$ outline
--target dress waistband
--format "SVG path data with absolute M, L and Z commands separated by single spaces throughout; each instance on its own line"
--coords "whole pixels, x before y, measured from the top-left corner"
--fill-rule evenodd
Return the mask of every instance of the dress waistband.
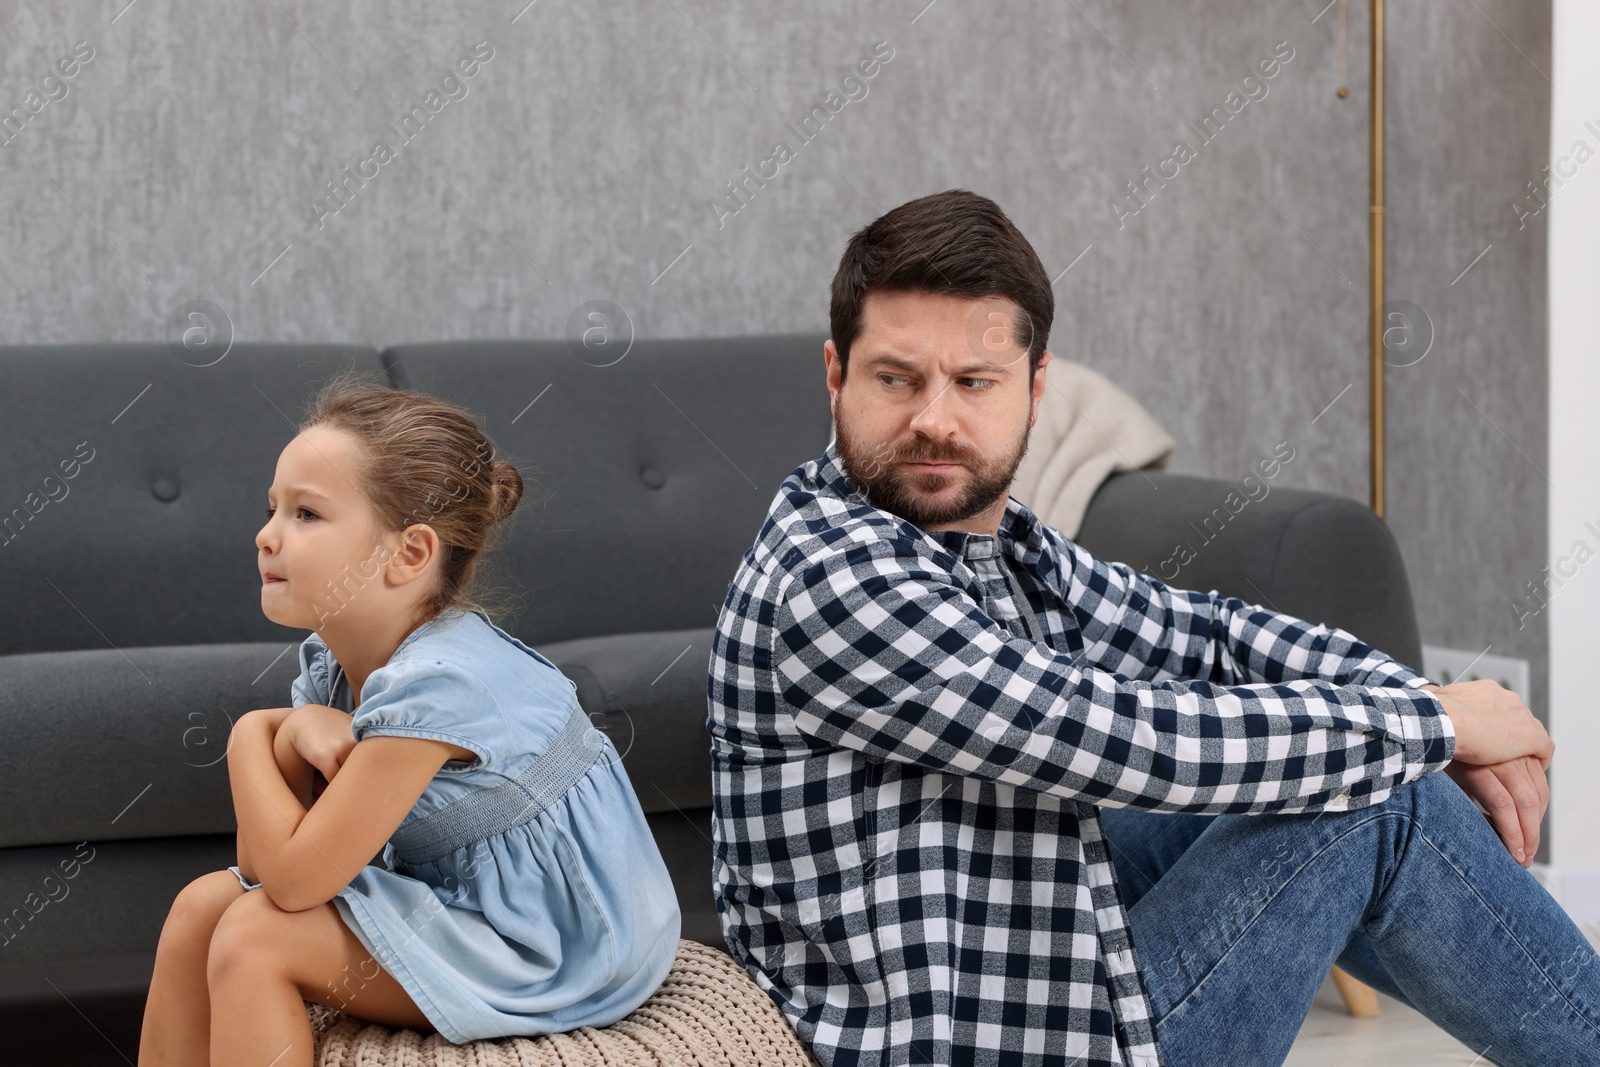
M 473 791 L 397 829 L 390 840 L 398 858 L 407 863 L 430 862 L 464 846 L 535 819 L 586 774 L 605 748 L 605 735 L 593 727 L 581 707 L 576 707 L 546 751 L 513 780 Z

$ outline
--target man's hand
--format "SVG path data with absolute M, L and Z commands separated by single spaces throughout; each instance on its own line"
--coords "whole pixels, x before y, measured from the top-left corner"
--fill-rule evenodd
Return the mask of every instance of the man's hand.
M 1539 826 L 1550 797 L 1545 774 L 1553 758 L 1554 744 L 1541 724 L 1516 694 L 1487 679 L 1442 686 L 1425 685 L 1444 705 L 1457 735 L 1453 759 L 1444 771 L 1482 807 L 1510 853 L 1524 867 L 1530 866 L 1539 842 Z
M 307 704 L 295 709 L 280 728 L 279 735 L 309 764 L 331 782 L 356 744 L 352 731 L 350 714 L 328 706 Z
M 1433 693 L 1444 705 L 1456 734 L 1454 761 L 1480 767 L 1496 765 L 1526 757 L 1534 757 L 1541 765 L 1541 771 L 1547 769 L 1553 757 L 1554 744 L 1541 724 L 1517 695 L 1493 681 L 1484 679 L 1442 686 L 1428 685 L 1422 687 Z
M 1531 866 L 1540 838 L 1540 822 L 1548 805 L 1550 793 L 1543 764 L 1532 755 L 1498 764 L 1479 766 L 1452 761 L 1443 771 L 1484 809 L 1491 823 L 1513 857 L 1525 867 Z

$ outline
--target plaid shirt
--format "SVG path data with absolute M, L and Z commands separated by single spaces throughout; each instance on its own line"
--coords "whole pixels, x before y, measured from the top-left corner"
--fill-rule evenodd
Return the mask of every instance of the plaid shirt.
M 997 536 L 927 531 L 863 502 L 830 447 L 787 477 L 730 587 L 716 627 L 707 688 L 714 771 L 714 883 L 727 947 L 780 1006 L 823 1064 L 1162 1065 L 1151 1012 L 1099 819 L 1099 805 L 1214 814 L 1343 810 L 1366 806 L 1451 760 L 1456 735 L 1424 678 L 1346 633 L 1213 594 L 1174 590 L 1123 565 L 1096 559 L 1011 498 Z M 1041 639 L 1032 639 L 1002 564 L 1012 561 Z

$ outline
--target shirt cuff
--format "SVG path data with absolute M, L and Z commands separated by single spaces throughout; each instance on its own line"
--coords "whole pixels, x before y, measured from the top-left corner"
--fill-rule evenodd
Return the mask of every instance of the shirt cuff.
M 1444 767 L 1453 759 L 1456 737 L 1453 723 L 1442 702 L 1436 695 L 1422 687 L 1435 683 L 1406 669 L 1409 676 L 1399 687 L 1404 693 L 1395 695 L 1390 699 L 1400 720 L 1402 735 L 1405 739 L 1406 762 L 1409 768 L 1404 780 L 1409 782 Z

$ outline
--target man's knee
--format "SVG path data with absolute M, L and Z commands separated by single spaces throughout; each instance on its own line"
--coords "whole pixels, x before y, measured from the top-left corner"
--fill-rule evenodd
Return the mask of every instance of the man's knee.
M 1367 811 L 1382 811 L 1403 817 L 1410 826 L 1420 829 L 1431 827 L 1460 826 L 1469 821 L 1488 825 L 1484 815 L 1455 781 L 1442 772 L 1433 772 L 1394 788 L 1382 802 L 1368 807 Z M 1360 810 L 1351 813 L 1359 816 Z
M 1390 796 L 1390 802 L 1408 806 L 1416 816 L 1425 816 L 1438 811 L 1465 808 L 1475 811 L 1470 800 L 1457 784 L 1441 770 L 1424 775 L 1395 789 Z

